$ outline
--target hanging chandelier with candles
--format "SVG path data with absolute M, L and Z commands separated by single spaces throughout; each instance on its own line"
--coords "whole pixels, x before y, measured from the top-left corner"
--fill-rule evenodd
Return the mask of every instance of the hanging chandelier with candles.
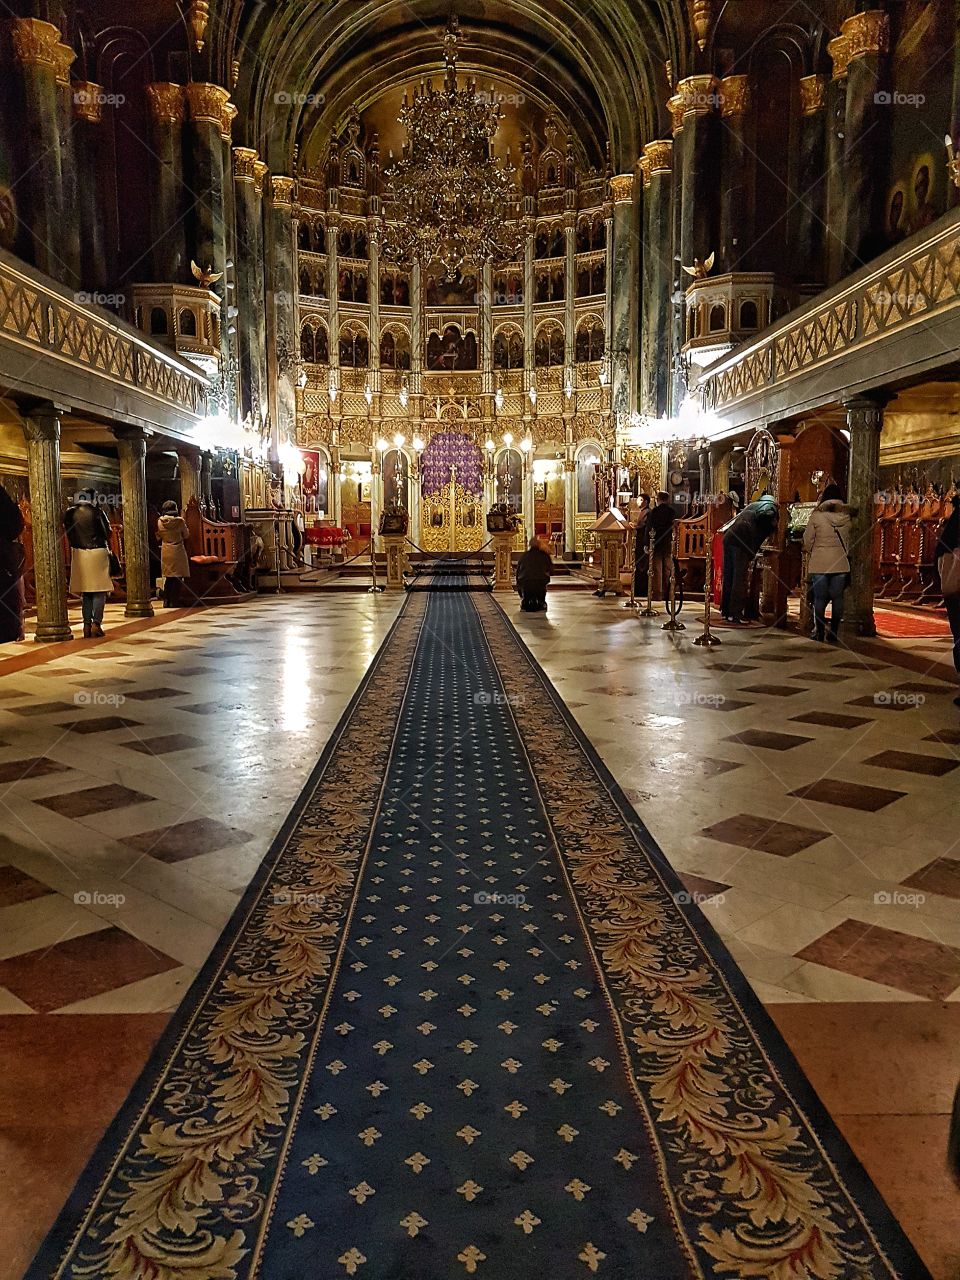
M 474 78 L 459 87 L 457 68 L 461 39 L 457 18 L 451 17 L 444 39 L 445 73 L 441 89 L 428 80 L 404 98 L 398 119 L 408 134 L 400 160 L 386 169 L 389 218 L 383 241 L 384 256 L 405 266 L 419 260 L 421 265 L 440 264 L 446 280 L 454 280 L 467 270 L 479 271 L 487 260 L 504 261 L 515 259 L 521 251 L 520 194 L 509 171 L 493 153 L 502 113 L 494 91 L 479 92 Z

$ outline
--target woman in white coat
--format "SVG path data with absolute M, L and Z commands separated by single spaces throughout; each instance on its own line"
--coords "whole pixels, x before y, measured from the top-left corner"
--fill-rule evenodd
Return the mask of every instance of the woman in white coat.
M 102 506 L 94 504 L 92 491 L 81 491 L 64 515 L 64 526 L 71 549 L 70 593 L 81 596 L 84 638 L 98 638 L 104 635 L 102 623 L 106 598 L 114 588 L 110 573 L 110 525 Z
M 848 584 L 850 569 L 849 551 L 851 526 L 851 509 L 844 504 L 839 486 L 832 482 L 826 487 L 804 530 L 803 545 L 808 554 L 807 572 L 811 590 L 814 619 L 814 639 L 822 642 L 825 638 L 836 644 L 842 618 L 844 593 Z M 828 601 L 831 606 L 830 629 L 826 635 L 826 608 Z
M 190 577 L 190 563 L 187 548 L 190 534 L 185 519 L 180 515 L 178 505 L 173 500 L 164 502 L 158 524 L 157 532 L 161 553 L 161 572 L 164 578 L 164 607 L 178 607 L 182 598 L 184 580 Z

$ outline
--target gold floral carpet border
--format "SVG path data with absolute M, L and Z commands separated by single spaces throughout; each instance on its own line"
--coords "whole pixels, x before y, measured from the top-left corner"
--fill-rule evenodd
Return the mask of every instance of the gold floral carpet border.
M 929 1275 L 813 1091 L 769 1016 L 631 806 L 496 601 L 478 596 L 474 602 L 529 761 L 565 874 L 619 1035 L 626 1070 L 657 1156 L 664 1198 L 673 1210 L 678 1237 L 689 1244 L 695 1274 L 790 1280 L 921 1280 Z

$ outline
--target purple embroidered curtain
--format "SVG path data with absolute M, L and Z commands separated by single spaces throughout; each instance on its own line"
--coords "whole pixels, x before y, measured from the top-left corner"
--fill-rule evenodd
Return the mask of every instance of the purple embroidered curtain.
M 456 432 L 443 432 L 434 435 L 422 454 L 422 491 L 426 496 L 440 493 L 451 481 L 451 468 L 456 467 L 456 479 L 466 492 L 480 496 L 483 490 L 483 452 L 468 435 Z

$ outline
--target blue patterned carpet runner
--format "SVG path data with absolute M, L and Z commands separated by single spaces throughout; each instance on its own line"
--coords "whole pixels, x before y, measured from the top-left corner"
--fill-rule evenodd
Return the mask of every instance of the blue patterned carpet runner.
M 444 594 L 411 596 L 247 896 L 28 1275 L 89 1280 L 328 1280 L 345 1275 L 368 1280 L 565 1280 L 592 1274 L 626 1280 L 764 1276 L 774 1280 L 922 1280 L 927 1274 L 827 1117 L 762 1009 L 630 808 L 491 597 Z

